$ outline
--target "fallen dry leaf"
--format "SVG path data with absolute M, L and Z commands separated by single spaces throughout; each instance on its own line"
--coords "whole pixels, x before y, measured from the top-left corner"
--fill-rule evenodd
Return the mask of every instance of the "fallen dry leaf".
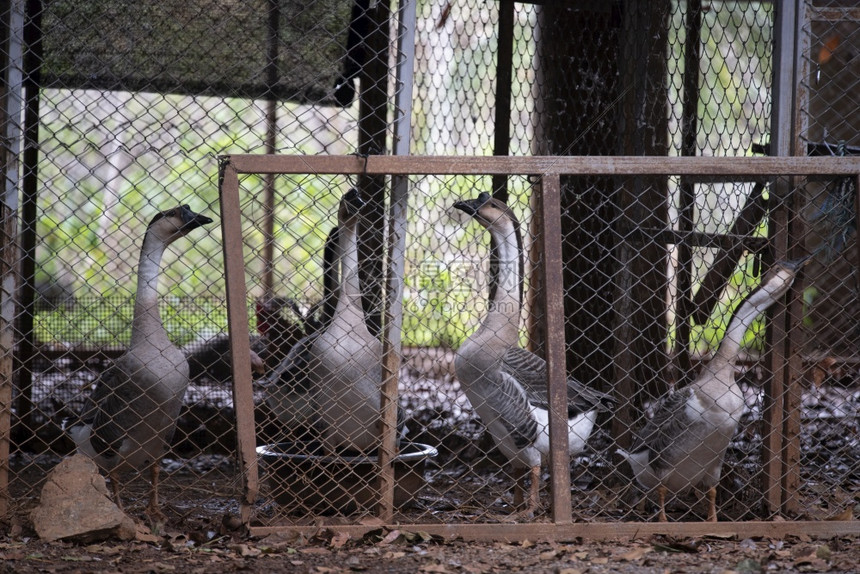
M 622 560 L 632 562 L 641 560 L 644 556 L 652 551 L 652 548 L 650 547 L 641 546 L 633 549 L 630 551 L 618 557 Z
M 337 549 L 342 548 L 351 538 L 350 534 L 346 532 L 339 532 L 333 536 L 330 542 L 330 547 Z
M 443 565 L 441 564 L 428 564 L 420 567 L 419 570 L 420 572 L 439 573 L 446 573 L 450 571 Z
M 397 529 L 391 531 L 386 535 L 383 538 L 378 544 L 381 545 L 386 545 L 391 543 L 398 539 L 401 535 L 401 531 Z
M 849 506 L 842 511 L 836 514 L 825 519 L 829 521 L 849 521 L 853 520 L 853 507 Z
M 259 548 L 253 547 L 247 544 L 241 543 L 239 544 L 231 545 L 229 548 L 239 555 L 245 557 L 253 557 L 258 556 L 263 553 Z
M 558 571 L 558 574 L 583 574 L 583 570 L 575 568 L 563 568 Z
M 302 554 L 311 555 L 327 555 L 331 553 L 329 549 L 322 547 L 310 547 L 306 548 L 302 548 L 298 551 Z
M 690 540 L 679 540 L 671 536 L 660 535 L 652 537 L 652 548 L 657 551 L 667 552 L 694 553 L 698 552 L 701 541 L 696 539 Z

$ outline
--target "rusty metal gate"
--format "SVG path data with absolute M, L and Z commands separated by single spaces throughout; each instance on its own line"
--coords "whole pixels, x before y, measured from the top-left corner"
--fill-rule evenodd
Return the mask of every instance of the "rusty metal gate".
M 801 362 L 801 331 L 808 315 L 800 300 L 834 257 L 856 261 L 860 252 L 815 248 L 813 206 L 821 204 L 843 181 L 855 195 L 859 159 L 828 158 L 630 158 L 543 157 L 515 158 L 224 156 L 221 169 L 223 226 L 240 458 L 244 481 L 242 516 L 253 532 L 321 525 L 365 530 L 379 523 L 419 524 L 421 530 L 474 537 L 611 536 L 626 532 L 778 532 L 855 532 L 857 522 L 816 522 L 852 506 L 851 480 L 835 484 L 835 467 L 856 474 L 856 436 L 847 438 L 827 466 L 810 461 L 808 432 L 822 432 L 807 412 L 821 385 L 813 365 Z M 641 361 L 635 341 L 618 340 L 619 348 L 635 357 L 616 363 L 616 385 L 605 389 L 617 399 L 616 409 L 599 419 L 584 449 L 569 456 L 566 419 L 567 349 L 577 345 L 565 336 L 561 204 L 567 177 L 585 178 L 597 175 L 611 175 L 618 194 L 636 185 L 661 190 L 660 181 L 696 181 L 700 186 L 728 180 L 762 182 L 770 192 L 765 216 L 770 233 L 699 233 L 674 224 L 657 229 L 619 226 L 610 258 L 615 283 L 631 282 L 627 291 L 651 289 L 621 256 L 629 246 L 656 248 L 663 277 L 672 264 L 671 246 L 706 247 L 742 255 L 714 309 L 715 321 L 727 321 L 737 304 L 775 262 L 811 252 L 816 256 L 786 299 L 778 301 L 766 323 L 756 322 L 737 357 L 733 357 L 745 405 L 724 463 L 718 499 L 721 524 L 705 523 L 694 498 L 677 498 L 668 505 L 674 524 L 649 523 L 655 509 L 631 494 L 630 474 L 615 452 L 624 435 L 644 424 L 660 393 L 685 382 L 681 373 L 674 380 L 639 380 L 637 388 L 625 387 L 625 366 Z M 270 174 L 291 178 L 297 191 L 314 181 L 330 192 L 332 205 L 362 175 L 409 179 L 409 193 L 392 196 L 384 283 L 389 291 L 382 332 L 381 409 L 398 404 L 412 437 L 397 450 L 395 417 L 389 416 L 373 452 L 355 453 L 321 448 L 323 428 L 280 418 L 299 395 L 262 405 L 255 400 L 247 342 L 246 289 L 260 279 L 246 273 L 248 223 L 243 215 L 254 205 L 254 183 L 247 174 Z M 488 189 L 493 175 L 507 175 L 518 193 L 510 203 L 526 231 L 526 303 L 521 342 L 546 357 L 550 404 L 548 474 L 541 474 L 549 488 L 535 517 L 516 517 L 510 492 L 517 476 L 491 439 L 453 375 L 452 350 L 415 357 L 403 339 L 423 327 L 437 337 L 466 337 L 486 313 L 487 239 L 452 216 L 451 204 Z M 673 365 L 698 364 L 704 372 L 716 342 L 702 335 L 672 360 Z M 669 322 L 680 304 L 670 296 L 672 281 L 666 281 L 642 303 L 658 309 L 660 322 Z M 790 508 L 800 521 L 761 524 Z M 827 192 L 807 203 L 805 191 L 822 181 Z M 445 241 L 461 246 L 464 254 L 446 258 Z M 309 421 L 324 419 L 324 413 L 312 412 Z M 282 221 L 282 231 L 289 233 L 291 221 Z M 283 379 L 265 383 L 290 385 Z

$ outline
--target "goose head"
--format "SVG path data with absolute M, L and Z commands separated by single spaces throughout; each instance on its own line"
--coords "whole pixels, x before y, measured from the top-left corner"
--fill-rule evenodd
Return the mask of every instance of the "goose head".
M 151 221 L 147 229 L 147 234 L 152 234 L 164 243 L 168 244 L 186 235 L 194 229 L 213 222 L 212 218 L 193 212 L 188 205 L 182 205 L 172 209 L 158 213 Z
M 338 213 L 338 221 L 340 226 L 347 224 L 352 223 L 359 213 L 362 207 L 366 204 L 357 188 L 352 188 L 345 193 L 340 202 Z
M 470 215 L 479 223 L 490 232 L 491 239 L 489 281 L 489 299 L 494 300 L 500 286 L 511 293 L 518 291 L 520 303 L 523 299 L 523 275 L 524 268 L 522 256 L 522 238 L 518 220 L 510 208 L 503 202 L 494 198 L 487 192 L 481 192 L 476 199 L 455 202 L 453 207 Z M 507 263 L 507 267 L 500 267 L 500 256 L 502 247 L 505 251 L 502 256 Z
M 762 280 L 760 287 L 761 297 L 769 301 L 774 301 L 778 299 L 787 292 L 793 283 L 799 271 L 812 260 L 811 256 L 807 256 L 795 260 L 785 261 L 780 261 L 774 264 Z
M 499 200 L 491 197 L 488 192 L 481 192 L 476 199 L 456 202 L 453 207 L 466 213 L 476 219 L 480 224 L 491 232 L 496 231 L 506 235 L 516 227 L 516 219 L 509 207 Z

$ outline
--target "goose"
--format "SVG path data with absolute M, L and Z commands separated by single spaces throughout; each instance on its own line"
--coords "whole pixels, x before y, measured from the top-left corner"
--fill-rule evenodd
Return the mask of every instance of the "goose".
M 336 305 L 330 322 L 313 341 L 310 352 L 310 372 L 309 383 L 313 391 L 313 402 L 318 411 L 315 415 L 320 428 L 323 450 L 332 454 L 352 451 L 367 454 L 374 454 L 380 443 L 381 429 L 381 372 L 382 344 L 368 331 L 362 306 L 358 270 L 357 228 L 359 212 L 364 203 L 357 189 L 352 188 L 343 196 L 338 209 L 338 258 L 340 262 L 340 278 Z
M 170 444 L 189 379 L 189 365 L 184 353 L 170 341 L 161 320 L 158 305 L 158 283 L 162 256 L 167 246 L 197 228 L 212 222 L 211 218 L 195 213 L 186 205 L 156 214 L 147 228 L 141 249 L 137 277 L 137 288 L 128 350 L 101 374 L 78 421 L 68 426 L 68 432 L 79 452 L 88 456 L 110 477 L 116 504 L 122 509 L 118 475 L 124 471 L 149 468 L 151 479 L 149 503 L 146 512 L 152 519 L 163 522 L 166 518 L 159 508 L 158 493 L 159 464 Z
M 489 231 L 493 248 L 498 256 L 491 268 L 491 290 L 488 311 L 480 326 L 458 349 L 455 359 L 455 372 L 467 396 L 499 449 L 519 472 L 514 495 L 514 506 L 521 507 L 525 501 L 524 515 L 532 517 L 539 504 L 540 469 L 549 452 L 547 371 L 544 359 L 518 346 L 522 293 L 522 242 L 517 219 L 507 206 L 484 191 L 476 199 L 454 203 L 454 207 L 472 216 Z M 586 387 L 570 377 L 567 382 L 568 406 L 569 452 L 573 455 L 583 452 L 599 412 L 611 406 L 613 402 L 610 396 Z M 531 486 L 526 502 L 524 480 L 531 477 Z
M 723 460 L 729 443 L 735 432 L 744 407 L 743 395 L 735 380 L 735 365 L 744 335 L 753 321 L 788 291 L 801 267 L 809 258 L 780 262 L 772 267 L 762 280 L 760 286 L 749 294 L 735 312 L 713 359 L 705 365 L 695 381 L 686 387 L 671 391 L 658 400 L 654 415 L 635 435 L 630 450 L 618 449 L 618 453 L 629 463 L 638 484 L 646 490 L 657 489 L 659 508 L 658 521 L 666 522 L 665 501 L 667 491 L 682 495 L 694 487 L 704 487 L 708 497 L 708 521 L 717 522 L 716 503 L 716 487 L 719 482 Z
M 334 313 L 337 294 L 338 273 L 336 264 L 339 257 L 338 242 L 338 228 L 334 227 L 329 233 L 324 244 L 323 267 L 323 298 L 308 312 L 304 322 L 307 334 L 292 347 L 282 361 L 264 377 L 261 383 L 265 390 L 265 400 L 278 422 L 286 430 L 285 435 L 294 438 L 302 435 L 303 431 L 312 427 L 316 411 L 311 390 L 309 366 L 311 362 L 311 350 L 314 342 L 322 330 L 328 326 Z

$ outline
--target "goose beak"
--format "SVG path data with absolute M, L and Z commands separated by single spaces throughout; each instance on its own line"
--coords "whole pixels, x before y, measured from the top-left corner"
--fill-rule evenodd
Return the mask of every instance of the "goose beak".
M 180 213 L 183 224 L 182 231 L 186 232 L 196 228 L 213 222 L 213 219 L 201 214 L 193 212 L 188 205 L 182 205 L 180 209 Z
M 470 201 L 459 201 L 454 203 L 453 207 L 466 213 L 472 216 L 476 215 L 477 211 L 477 207 L 474 206 L 474 200 Z
M 459 201 L 454 204 L 453 207 L 466 213 L 472 216 L 477 215 L 479 209 L 492 198 L 487 192 L 481 192 L 477 198 L 465 201 Z
M 352 215 L 357 214 L 367 202 L 362 198 L 358 188 L 352 188 L 344 195 L 343 199 L 348 211 Z
M 793 260 L 781 262 L 778 264 L 792 272 L 796 272 L 808 264 L 813 261 L 812 253 L 803 257 Z

